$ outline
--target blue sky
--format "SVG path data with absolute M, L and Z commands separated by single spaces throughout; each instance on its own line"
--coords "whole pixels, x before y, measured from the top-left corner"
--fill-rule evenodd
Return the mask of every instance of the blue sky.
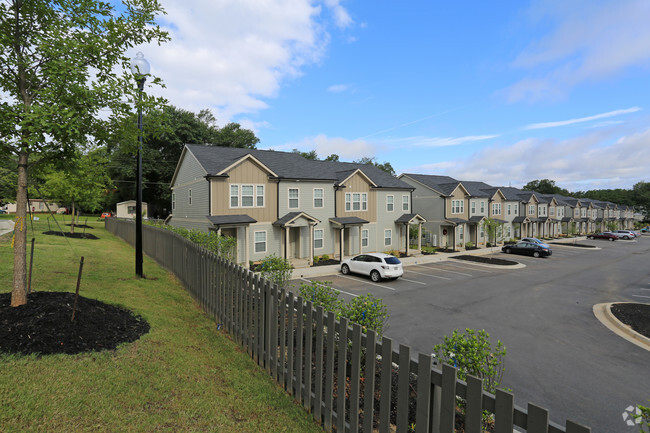
M 321 158 L 336 152 L 344 162 L 367 156 L 390 162 L 397 172 L 443 174 L 461 179 L 521 187 L 530 180 L 548 178 L 571 191 L 606 188 L 631 188 L 637 181 L 650 181 L 650 25 L 650 2 L 643 0 L 452 2 L 429 1 L 293 0 L 160 0 L 168 14 L 160 22 L 171 32 L 172 42 L 159 46 L 138 47 L 151 62 L 153 74 L 162 78 L 167 88 L 149 90 L 166 97 L 172 105 L 194 111 L 209 107 L 222 124 L 232 120 L 256 131 L 261 149 L 316 151 Z

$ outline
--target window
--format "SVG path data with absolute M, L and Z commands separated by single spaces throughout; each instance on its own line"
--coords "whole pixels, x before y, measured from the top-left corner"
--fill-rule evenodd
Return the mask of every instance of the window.
M 361 194 L 359 193 L 353 193 L 352 196 L 352 210 L 355 211 L 359 211 L 361 206 L 361 199 L 360 201 Z
M 476 212 L 476 204 L 477 203 L 473 202 L 471 204 L 471 214 L 475 214 Z
M 345 196 L 345 210 L 347 211 L 351 211 L 351 193 L 346 193 Z
M 239 186 L 237 185 L 231 185 L 230 188 L 230 207 L 239 207 Z
M 363 229 L 361 233 L 362 247 L 367 247 L 369 242 L 368 240 L 369 238 L 369 232 L 367 229 Z
M 385 246 L 389 246 L 392 245 L 392 231 L 391 229 L 388 229 L 384 230 L 384 244 Z
M 481 214 L 485 214 L 485 203 L 486 202 L 482 201 L 480 203 L 480 210 Z
M 511 215 L 512 206 L 511 204 L 507 204 L 507 215 Z
M 254 232 L 254 244 L 255 252 L 258 253 L 262 253 L 266 252 L 266 232 L 264 231 Z
M 480 237 L 483 238 L 485 237 L 484 224 L 481 224 L 480 227 Z
M 324 190 L 321 188 L 317 188 L 313 190 L 314 192 L 314 197 L 313 195 L 314 200 L 313 207 L 316 208 L 322 208 L 324 203 L 323 198 Z
M 324 230 L 322 229 L 315 229 L 314 232 L 314 247 L 315 249 L 319 249 L 323 248 L 323 244 Z
M 529 215 L 534 215 L 535 213 L 535 205 L 529 205 Z
M 253 185 L 242 185 L 241 188 L 241 206 L 244 207 L 253 207 L 254 203 L 254 189 Z
M 459 226 L 459 239 L 462 243 L 463 239 L 463 226 Z
M 172 210 L 175 210 L 175 193 L 172 193 Z
M 127 213 L 130 214 L 135 214 L 136 212 L 136 206 L 128 206 L 127 209 Z
M 501 213 L 501 203 L 493 203 L 492 206 L 492 214 L 495 215 L 500 215 Z
M 361 206 L 362 206 L 362 210 L 365 211 L 367 210 L 367 193 L 362 193 L 361 197 L 362 201 Z
M 511 236 L 511 228 L 510 226 L 506 226 L 506 237 L 510 238 Z
M 452 214 L 460 214 L 464 212 L 464 200 L 452 200 Z
M 515 204 L 514 211 L 514 215 L 518 215 L 519 204 L 517 204 L 516 206 Z
M 292 209 L 297 209 L 299 206 L 299 192 L 298 188 L 289 188 L 289 208 Z
M 409 209 L 409 197 L 408 195 L 404 195 L 403 198 L 403 211 L 408 211 Z
M 549 210 L 549 214 L 550 216 L 554 216 L 555 214 L 555 207 L 550 207 Z
M 256 188 L 256 206 L 259 207 L 264 207 L 265 203 L 264 190 L 264 185 L 257 185 Z
M 188 205 L 191 206 L 192 204 L 192 190 L 190 189 L 188 189 Z
M 394 209 L 394 196 L 390 195 L 388 195 L 386 199 L 387 199 L 386 204 L 387 202 L 387 206 L 386 210 L 391 213 Z

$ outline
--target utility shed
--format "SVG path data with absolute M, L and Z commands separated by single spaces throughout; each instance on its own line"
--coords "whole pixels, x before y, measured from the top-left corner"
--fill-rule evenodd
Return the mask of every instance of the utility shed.
M 128 218 L 135 219 L 136 215 L 136 200 L 130 200 L 118 203 L 117 202 L 116 216 L 119 218 Z M 142 205 L 142 217 L 147 219 L 147 203 L 143 202 Z

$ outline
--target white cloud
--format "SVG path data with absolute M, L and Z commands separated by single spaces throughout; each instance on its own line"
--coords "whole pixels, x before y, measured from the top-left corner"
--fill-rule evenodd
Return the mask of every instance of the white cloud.
M 379 147 L 362 139 L 351 140 L 340 137 L 328 137 L 325 135 L 321 134 L 314 137 L 309 137 L 298 143 L 290 143 L 277 147 L 273 148 L 277 150 L 285 150 L 289 151 L 295 149 L 306 151 L 316 150 L 319 158 L 324 158 L 332 154 L 337 154 L 341 161 L 350 161 L 357 160 L 363 157 L 374 157 Z
M 303 66 L 322 60 L 329 38 L 326 21 L 322 15 L 323 8 L 331 8 L 338 26 L 350 25 L 352 20 L 338 1 L 326 0 L 324 4 L 307 0 L 195 0 L 189 4 L 179 0 L 161 0 L 167 14 L 161 21 L 162 26 L 168 30 L 172 40 L 160 46 L 137 47 L 135 51 L 142 50 L 152 65 L 152 73 L 163 79 L 167 89 L 154 90 L 156 94 L 166 97 L 172 105 L 195 111 L 205 108 L 212 109 L 221 124 L 240 114 L 251 113 L 267 108 L 267 99 L 276 97 L 284 80 L 300 76 Z
M 485 148 L 465 159 L 456 161 L 456 166 L 450 168 L 444 173 L 461 179 L 480 180 L 493 185 L 506 185 L 521 186 L 532 180 L 539 179 L 552 179 L 561 187 L 580 184 L 586 189 L 584 185 L 595 184 L 594 189 L 606 184 L 610 188 L 629 187 L 648 176 L 648 161 L 650 161 L 650 129 L 620 137 L 614 136 L 613 129 L 591 132 L 583 136 L 564 140 L 531 138 L 522 140 L 511 145 Z
M 639 107 L 632 107 L 634 108 L 616 110 L 591 116 L 561 121 L 538 123 L 527 125 L 524 129 L 528 130 L 533 129 L 541 129 L 557 127 L 592 121 L 621 115 L 640 111 L 642 109 Z
M 350 89 L 352 85 L 346 84 L 340 84 L 336 85 L 333 85 L 328 87 L 328 91 L 334 93 L 339 93 L 344 92 Z
M 533 42 L 519 54 L 513 63 L 515 67 L 529 70 L 531 75 L 524 78 L 506 90 L 509 101 L 563 98 L 574 86 L 587 81 L 599 81 L 613 76 L 632 67 L 648 67 L 650 63 L 650 27 L 646 21 L 650 13 L 650 2 L 643 0 L 620 0 L 615 2 L 582 1 L 558 2 L 541 1 L 534 3 L 530 13 L 534 21 L 555 23 L 555 28 L 539 39 Z
M 455 146 L 466 143 L 488 140 L 498 137 L 498 135 L 479 135 L 475 136 L 451 137 L 424 137 L 420 136 L 414 137 L 407 137 L 396 139 L 392 139 L 382 140 L 382 142 L 391 143 L 401 143 L 405 146 L 422 147 L 442 147 Z

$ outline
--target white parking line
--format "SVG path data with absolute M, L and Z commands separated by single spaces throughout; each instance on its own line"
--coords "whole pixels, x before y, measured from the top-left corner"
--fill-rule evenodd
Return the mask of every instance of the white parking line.
M 453 273 L 461 275 L 469 276 L 473 276 L 470 274 L 453 271 L 448 270 L 434 267 L 430 266 L 417 265 L 415 266 L 420 266 L 424 267 L 428 269 L 433 269 L 445 272 Z
M 645 298 L 650 299 L 650 296 L 638 295 L 631 295 L 634 297 Z
M 406 279 L 402 277 L 400 280 L 410 282 L 419 284 L 423 285 L 427 285 L 428 284 L 423 282 L 412 280 Z
M 406 270 L 406 272 L 415 273 L 415 274 L 427 276 L 435 278 L 447 280 L 451 280 L 450 278 L 433 275 L 425 273 L 418 272 L 410 270 Z
M 349 295 L 353 297 L 357 297 L 359 296 L 336 288 L 334 289 L 337 290 L 339 292 Z M 304 278 L 301 278 L 301 280 L 311 283 L 320 283 L 317 281 L 309 280 Z
M 386 286 L 374 283 L 369 282 L 366 284 L 369 284 L 380 287 L 390 290 L 395 291 L 396 289 Z M 344 275 L 339 275 L 339 277 L 343 278 L 347 278 L 356 281 L 361 281 L 357 278 L 355 278 Z

